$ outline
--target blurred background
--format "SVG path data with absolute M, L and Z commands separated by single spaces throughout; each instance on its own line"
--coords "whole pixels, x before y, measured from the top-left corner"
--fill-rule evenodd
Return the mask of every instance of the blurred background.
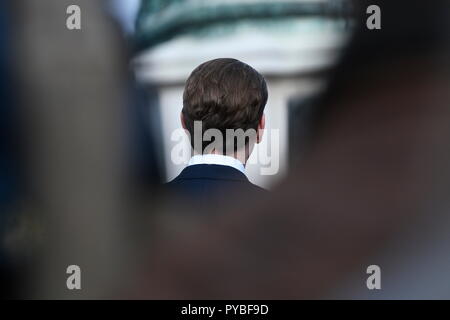
M 294 0 L 41 0 L 1 1 L 0 7 L 0 288 L 2 297 L 44 299 L 152 298 L 255 299 L 349 298 L 378 299 L 449 298 L 449 218 L 450 156 L 449 27 L 450 4 L 442 0 L 426 5 L 408 1 Z M 277 130 L 279 140 L 266 135 L 252 155 L 264 154 L 271 162 L 251 161 L 246 173 L 251 181 L 272 191 L 266 199 L 254 199 L 242 194 L 242 201 L 207 211 L 164 191 L 162 184 L 174 178 L 185 166 L 170 159 L 176 142 L 171 135 L 178 128 L 184 82 L 198 64 L 218 57 L 232 57 L 248 63 L 266 77 L 270 96 L 266 108 L 267 130 Z M 368 290 L 366 268 L 373 264 L 381 266 L 383 290 Z M 67 266 L 75 264 L 82 269 L 82 290 L 67 290 Z M 81 31 L 66 28 L 67 6 L 75 4 L 81 8 Z M 366 25 L 368 5 L 377 4 L 381 9 L 381 30 L 369 30 Z M 270 174 L 261 174 L 261 168 L 278 168 Z

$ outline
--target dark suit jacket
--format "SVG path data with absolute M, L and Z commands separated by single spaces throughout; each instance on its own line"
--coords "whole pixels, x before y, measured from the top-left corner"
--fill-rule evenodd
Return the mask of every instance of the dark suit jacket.
M 181 196 L 187 197 L 194 202 L 198 202 L 224 200 L 230 200 L 240 196 L 245 196 L 249 194 L 254 194 L 267 193 L 268 191 L 251 183 L 243 173 L 232 167 L 224 165 L 204 164 L 187 166 L 175 179 L 166 184 L 170 191 L 172 191 Z

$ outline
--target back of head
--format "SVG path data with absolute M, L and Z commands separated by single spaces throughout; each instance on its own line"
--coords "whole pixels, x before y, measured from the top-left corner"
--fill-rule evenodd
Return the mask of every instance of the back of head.
M 245 131 L 249 129 L 257 130 L 258 124 L 263 114 L 268 95 L 266 83 L 262 75 L 248 65 L 238 60 L 229 58 L 220 58 L 203 63 L 194 70 L 187 80 L 183 97 L 183 108 L 182 112 L 186 129 L 190 133 L 192 146 L 196 152 L 202 154 L 210 142 L 202 140 L 198 145 L 194 143 L 194 137 L 202 136 L 193 122 L 201 121 L 201 132 L 211 129 L 217 129 L 225 138 L 227 129 L 237 130 L 241 129 Z M 232 140 L 234 151 L 241 148 Z M 226 141 L 225 149 L 230 142 Z

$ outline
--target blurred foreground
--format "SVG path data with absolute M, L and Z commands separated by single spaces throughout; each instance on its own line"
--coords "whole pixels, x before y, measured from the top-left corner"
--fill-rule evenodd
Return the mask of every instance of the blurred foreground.
M 382 11 L 382 29 L 374 31 L 365 28 L 367 1 L 356 1 L 353 7 L 356 24 L 354 33 L 342 56 L 326 73 L 326 84 L 318 97 L 289 118 L 289 126 L 299 128 L 289 142 L 289 169 L 266 199 L 252 199 L 242 194 L 242 202 L 218 208 L 211 204 L 193 204 L 164 193 L 161 183 L 165 174 L 161 161 L 161 144 L 167 139 L 155 125 L 145 120 L 147 101 L 152 101 L 151 90 L 143 90 L 130 71 L 134 48 L 100 1 L 39 0 L 1 3 L 10 10 L 0 10 L 5 25 L 1 28 L 1 114 L 0 167 L 2 247 L 0 261 L 4 296 L 19 298 L 227 298 L 231 299 L 288 298 L 450 298 L 448 282 L 450 235 L 449 197 L 450 183 L 450 82 L 449 27 L 450 3 L 438 0 L 425 6 L 405 1 L 378 1 Z M 83 8 L 83 32 L 71 32 L 65 28 L 65 8 L 74 2 Z M 74 263 L 82 269 L 82 289 L 71 291 L 66 288 L 66 268 Z M 382 290 L 368 291 L 366 268 L 374 263 L 382 269 Z

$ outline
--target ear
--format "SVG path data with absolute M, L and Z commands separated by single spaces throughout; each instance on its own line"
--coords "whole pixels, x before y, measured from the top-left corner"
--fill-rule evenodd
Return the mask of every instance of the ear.
M 181 124 L 183 129 L 187 130 L 184 118 L 183 112 L 180 112 L 180 118 Z
M 257 135 L 257 139 L 256 143 L 260 143 L 262 139 L 265 127 L 265 115 L 264 112 L 258 124 Z

